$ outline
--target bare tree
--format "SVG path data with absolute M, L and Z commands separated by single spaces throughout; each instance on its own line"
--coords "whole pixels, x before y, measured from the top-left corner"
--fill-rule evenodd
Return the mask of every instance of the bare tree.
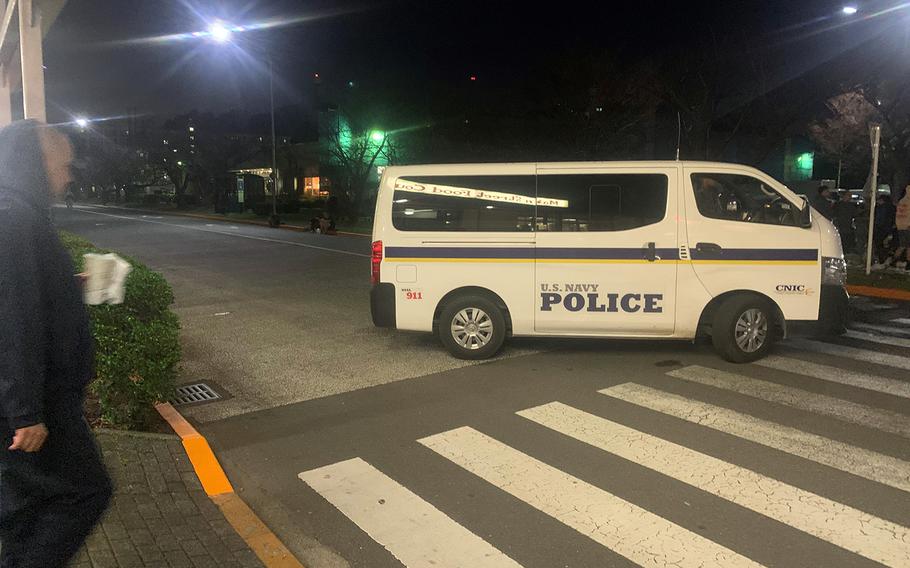
M 837 185 L 841 187 L 842 174 L 864 175 L 869 166 L 869 142 L 868 133 L 870 124 L 880 118 L 876 109 L 861 91 L 853 90 L 835 96 L 826 101 L 830 116 L 813 122 L 809 126 L 809 133 L 822 154 L 837 162 Z
M 368 202 L 369 194 L 367 184 L 377 165 L 386 165 L 394 162 L 397 151 L 393 133 L 372 129 L 363 122 L 354 122 L 350 116 L 336 111 L 326 117 L 320 137 L 324 156 L 336 172 L 335 187 L 343 190 L 339 196 L 343 209 L 354 215 L 359 214 Z

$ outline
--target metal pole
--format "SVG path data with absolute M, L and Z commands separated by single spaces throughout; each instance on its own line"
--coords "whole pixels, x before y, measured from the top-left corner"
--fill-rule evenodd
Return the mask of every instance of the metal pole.
M 877 200 L 878 188 L 878 181 L 877 183 L 881 128 L 879 124 L 872 127 L 872 156 L 873 158 L 871 180 L 871 191 L 868 227 L 868 231 L 866 251 L 866 260 L 865 272 L 868 276 L 871 271 L 872 251 L 874 236 L 874 219 Z
M 274 77 L 272 56 L 269 53 L 270 101 L 271 123 L 272 155 L 273 204 L 272 216 L 277 218 L 278 212 L 278 175 L 276 151 L 275 116 L 274 89 Z

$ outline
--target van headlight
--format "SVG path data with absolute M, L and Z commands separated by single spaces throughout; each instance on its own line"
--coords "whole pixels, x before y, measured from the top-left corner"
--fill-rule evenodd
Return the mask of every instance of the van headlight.
M 846 263 L 843 258 L 831 257 L 822 257 L 822 285 L 831 285 L 844 286 L 846 283 Z

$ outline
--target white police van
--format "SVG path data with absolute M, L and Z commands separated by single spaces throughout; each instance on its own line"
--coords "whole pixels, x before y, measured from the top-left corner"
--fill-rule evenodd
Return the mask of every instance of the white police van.
M 845 266 L 839 237 L 832 224 L 786 187 L 757 169 L 735 164 L 671 161 L 659 162 L 541 163 L 430 165 L 386 168 L 380 182 L 373 229 L 371 310 L 375 326 L 436 333 L 448 350 L 458 358 L 481 359 L 494 355 L 508 336 L 547 336 L 688 339 L 707 333 L 724 359 L 744 363 L 764 356 L 774 340 L 785 336 L 801 323 L 822 324 L 827 331 L 842 332 L 846 311 Z

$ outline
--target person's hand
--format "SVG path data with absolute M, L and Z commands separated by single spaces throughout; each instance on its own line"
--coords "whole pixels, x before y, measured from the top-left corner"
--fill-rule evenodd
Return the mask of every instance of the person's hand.
M 44 424 L 43 423 L 17 429 L 13 438 L 12 445 L 8 448 L 10 451 L 19 450 L 30 453 L 39 451 L 48 437 L 48 431 Z

